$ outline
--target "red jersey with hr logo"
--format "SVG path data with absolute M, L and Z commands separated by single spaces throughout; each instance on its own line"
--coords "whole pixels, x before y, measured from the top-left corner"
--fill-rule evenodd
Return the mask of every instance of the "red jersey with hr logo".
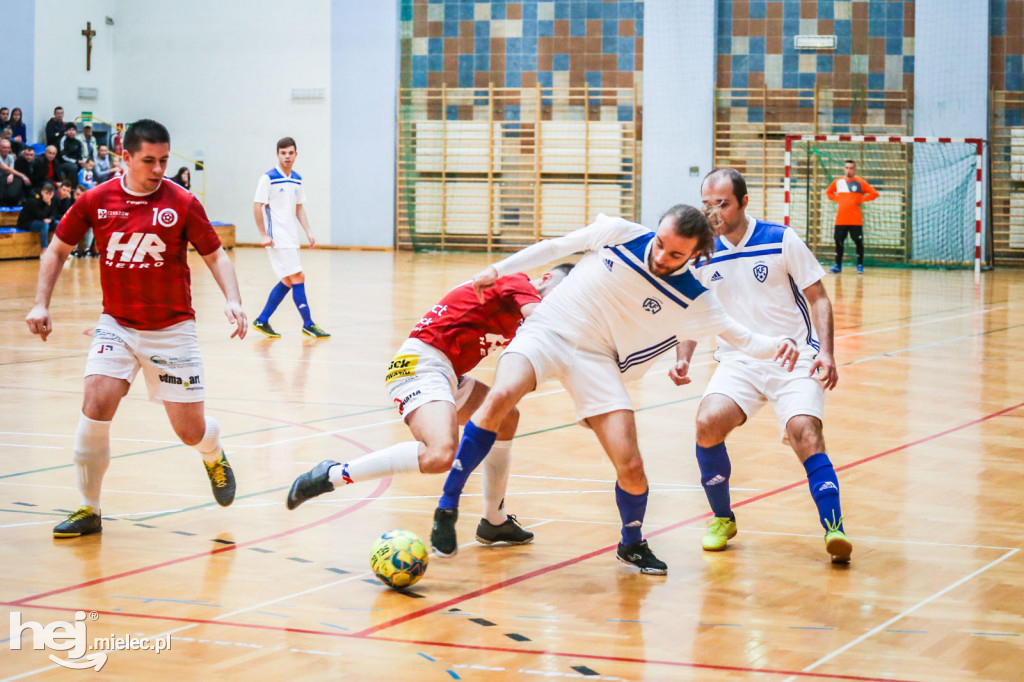
M 494 287 L 484 290 L 485 302 L 481 305 L 469 282 L 452 290 L 420 320 L 409 335 L 443 352 L 452 364 L 457 376 L 461 376 L 471 370 L 492 350 L 506 346 L 515 335 L 524 318 L 520 310 L 524 305 L 541 302 L 539 294 L 525 274 L 518 273 L 498 278 Z
M 220 248 L 221 244 L 199 201 L 183 188 L 165 179 L 153 193 L 141 195 L 130 192 L 123 186 L 123 179 L 114 178 L 88 191 L 73 204 L 58 225 L 56 236 L 66 244 L 76 244 L 91 227 L 101 259 L 100 269 L 104 311 L 126 327 L 142 330 L 161 329 L 195 317 L 191 304 L 190 273 L 187 263 L 188 243 L 193 244 L 200 255 L 208 255 Z

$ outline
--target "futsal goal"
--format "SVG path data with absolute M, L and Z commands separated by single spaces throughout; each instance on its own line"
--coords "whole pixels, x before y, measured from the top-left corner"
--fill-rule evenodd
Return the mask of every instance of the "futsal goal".
M 854 135 L 807 135 L 787 135 L 785 139 L 785 173 L 784 180 L 785 224 L 795 227 L 819 257 L 828 261 L 834 253 L 833 228 L 837 205 L 825 196 L 831 181 L 843 177 L 845 160 L 856 162 L 856 174 L 879 191 L 878 199 L 862 205 L 866 255 L 869 262 L 948 267 L 974 267 L 976 272 L 981 271 L 983 140 L 971 138 Z

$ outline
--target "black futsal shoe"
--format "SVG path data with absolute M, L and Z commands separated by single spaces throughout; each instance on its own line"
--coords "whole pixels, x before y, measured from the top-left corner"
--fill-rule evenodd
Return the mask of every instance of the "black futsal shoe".
M 667 575 L 667 564 L 656 557 L 650 549 L 646 540 L 641 541 L 627 546 L 620 543 L 617 549 L 616 556 L 621 562 L 638 567 L 643 574 L 660 575 Z
M 485 518 L 480 519 L 476 532 L 476 540 L 482 544 L 487 545 L 501 542 L 513 545 L 520 545 L 532 542 L 535 535 L 521 526 L 514 515 L 508 515 L 507 521 L 499 525 L 492 524 Z
M 293 510 L 304 502 L 330 491 L 334 490 L 334 486 L 329 479 L 329 469 L 339 463 L 332 460 L 323 460 L 312 469 L 296 478 L 292 485 L 287 498 L 286 505 L 289 510 Z
M 438 556 L 447 557 L 454 556 L 458 550 L 455 526 L 458 516 L 458 509 L 449 510 L 437 508 L 434 513 L 434 518 L 430 541 L 433 549 Z

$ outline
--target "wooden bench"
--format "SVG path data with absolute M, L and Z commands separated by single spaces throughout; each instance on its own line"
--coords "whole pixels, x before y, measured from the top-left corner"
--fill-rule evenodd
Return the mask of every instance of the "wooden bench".
M 12 233 L 0 233 L 0 260 L 26 258 L 38 258 L 41 252 L 38 234 L 27 232 L 16 232 Z M 225 249 L 230 249 L 234 247 L 236 242 L 235 235 L 235 226 L 231 224 L 218 223 L 213 226 Z

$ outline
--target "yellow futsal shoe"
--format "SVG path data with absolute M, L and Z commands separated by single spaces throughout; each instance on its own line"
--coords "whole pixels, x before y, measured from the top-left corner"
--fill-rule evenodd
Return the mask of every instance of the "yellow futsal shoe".
M 703 549 L 706 551 L 721 551 L 725 549 L 728 540 L 734 537 L 737 533 L 737 527 L 734 519 L 723 517 L 715 517 L 708 521 L 707 532 L 702 542 Z
M 91 506 L 82 506 L 76 511 L 70 514 L 66 520 L 54 527 L 53 532 L 53 538 L 69 538 L 101 532 L 102 528 L 101 518 Z
M 826 518 L 825 522 L 828 529 L 824 537 L 827 552 L 830 553 L 832 564 L 844 564 L 849 563 L 852 553 L 852 543 L 840 528 L 842 524 L 842 517 L 837 523 L 829 522 Z
M 236 483 L 232 468 L 223 450 L 221 450 L 220 458 L 213 464 L 204 463 L 211 485 L 213 495 L 217 503 L 221 506 L 226 507 L 232 504 L 236 490 Z
M 275 331 L 268 322 L 262 322 L 258 319 L 252 323 L 252 328 L 270 338 L 280 338 L 280 334 Z

